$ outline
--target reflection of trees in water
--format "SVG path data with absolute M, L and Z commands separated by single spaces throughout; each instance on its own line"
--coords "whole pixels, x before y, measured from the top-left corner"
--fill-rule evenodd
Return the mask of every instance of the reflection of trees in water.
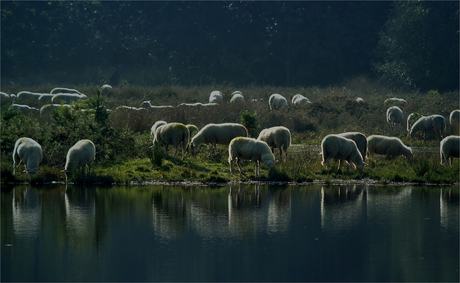
M 361 185 L 343 185 L 345 186 L 323 187 L 321 189 L 321 226 L 323 230 L 328 230 L 334 232 L 338 232 L 350 230 L 360 224 L 366 216 L 366 205 L 365 201 L 366 197 L 366 193 L 365 186 Z
M 458 188 L 453 189 L 451 188 L 442 188 L 440 194 L 440 218 L 441 226 L 445 228 L 452 228 L 458 230 L 459 226 L 459 207 L 460 197 Z

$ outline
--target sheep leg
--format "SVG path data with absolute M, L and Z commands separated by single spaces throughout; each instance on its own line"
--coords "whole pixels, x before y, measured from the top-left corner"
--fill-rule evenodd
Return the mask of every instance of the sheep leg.
M 258 163 L 259 162 L 255 161 L 255 176 L 259 175 L 258 174 L 258 169 L 257 171 L 258 167 Z
M 211 157 L 214 145 L 212 142 L 209 154 L 209 157 Z
M 165 156 L 168 157 L 168 152 L 167 151 L 168 145 L 164 145 Z
M 233 167 L 232 169 L 233 165 L 232 167 L 233 161 L 230 157 L 229 160 L 230 161 L 228 161 L 230 165 L 230 173 L 233 174 Z
M 173 158 L 177 158 L 176 157 L 178 151 L 178 147 L 175 147 L 175 151 L 173 157 Z
M 244 175 L 245 175 L 244 171 L 241 166 L 240 162 L 240 158 L 237 158 L 237 164 L 239 168 L 239 171 Z

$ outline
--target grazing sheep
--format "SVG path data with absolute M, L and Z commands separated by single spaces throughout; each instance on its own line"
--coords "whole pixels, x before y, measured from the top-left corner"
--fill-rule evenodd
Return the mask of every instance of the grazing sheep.
M 259 135 L 257 139 L 266 142 L 271 149 L 272 149 L 273 154 L 276 147 L 280 152 L 280 159 L 282 162 L 282 150 L 284 150 L 285 156 L 287 161 L 287 151 L 290 146 L 291 142 L 291 134 L 288 128 L 281 126 L 277 126 L 262 130 Z
M 192 133 L 197 133 L 199 130 L 197 126 L 192 124 L 187 124 L 186 126 L 189 131 L 190 137 L 191 138 L 193 136 Z
M 112 86 L 109 85 L 109 84 L 105 84 L 101 87 L 101 91 L 108 90 L 112 90 L 113 89 Z
M 356 102 L 360 103 L 364 103 L 365 102 L 363 98 L 359 97 L 357 99 L 356 97 Z
M 403 111 L 397 106 L 392 106 L 388 108 L 386 112 L 386 116 L 387 122 L 394 125 L 399 124 L 401 124 L 403 121 Z
M 460 123 L 460 110 L 454 110 L 450 113 L 449 118 L 449 123 L 454 127 L 458 127 Z
M 119 106 L 114 110 L 117 111 L 124 111 L 129 112 L 138 113 L 146 111 L 146 109 L 144 108 L 139 108 L 127 106 L 122 105 L 124 106 Z
M 42 94 L 43 93 L 36 93 L 28 91 L 22 91 L 16 94 L 16 101 L 20 102 L 29 101 L 38 101 L 38 100 Z
M 350 165 L 350 169 L 352 169 L 354 164 L 358 171 L 363 172 L 364 166 L 368 165 L 363 161 L 363 158 L 357 147 L 356 143 L 354 141 L 338 135 L 331 135 L 326 136 L 322 141 L 321 146 L 322 162 L 320 163 L 324 166 L 325 164 L 329 165 L 331 159 L 342 160 L 347 161 Z M 340 161 L 338 169 L 340 170 L 342 164 Z
M 48 104 L 52 103 L 52 98 L 53 98 L 55 94 L 47 94 L 45 93 L 41 95 L 38 100 L 40 105 Z
M 261 162 L 267 165 L 270 170 L 276 161 L 274 155 L 271 151 L 269 147 L 265 142 L 251 138 L 243 137 L 236 137 L 230 141 L 229 146 L 229 156 L 228 160 L 230 167 L 230 172 L 233 173 L 233 160 L 237 159 L 237 163 L 240 172 L 244 175 L 244 172 L 240 165 L 241 160 L 250 160 L 255 162 L 255 176 L 260 175 L 260 164 Z
M 63 171 L 66 175 L 66 184 L 68 178 L 72 177 L 72 170 L 78 170 L 80 167 L 85 178 L 86 177 L 85 172 L 85 167 L 88 166 L 88 175 L 90 175 L 91 171 L 90 167 L 93 161 L 95 160 L 96 150 L 94 143 L 91 140 L 85 139 L 79 141 L 69 149 L 66 158 L 66 162 L 65 167 Z
M 65 93 L 84 95 L 82 93 L 75 89 L 68 88 L 56 87 L 57 88 L 53 88 L 50 92 L 50 94 L 54 94 Z
M 42 148 L 36 141 L 30 138 L 26 137 L 22 137 L 17 140 L 15 144 L 13 154 L 14 173 L 16 175 L 17 167 L 22 161 L 26 168 L 23 172 L 27 172 L 29 176 L 39 172 L 38 167 L 43 158 Z
M 31 107 L 27 105 L 17 104 L 12 104 L 11 107 L 11 109 L 19 110 L 23 115 L 27 115 L 31 114 L 38 113 L 38 109 L 34 107 Z
M 390 103 L 402 105 L 407 104 L 407 101 L 403 99 L 399 98 L 389 98 L 384 101 L 384 104 Z
M 293 96 L 291 101 L 293 105 L 304 105 L 312 103 L 304 96 L 300 94 L 297 94 Z
M 155 133 L 157 128 L 163 125 L 166 125 L 167 123 L 166 121 L 160 120 L 158 122 L 157 120 L 151 128 L 151 136 L 155 137 Z
M 245 103 L 245 99 L 241 92 L 239 91 L 235 91 L 231 94 L 232 96 L 231 100 L 230 98 L 230 103 Z
M 423 116 L 415 122 L 410 131 L 409 136 L 413 137 L 416 133 L 421 132 L 425 139 L 426 133 L 433 130 L 442 140 L 442 136 L 446 127 L 445 119 L 443 116 L 439 115 L 431 115 L 429 116 Z
M 247 137 L 248 133 L 247 129 L 243 125 L 236 123 L 230 123 L 214 124 L 210 123 L 203 127 L 192 139 L 190 144 L 193 154 L 195 154 L 195 150 L 200 144 L 205 143 L 210 143 L 211 145 L 209 156 L 211 156 L 213 148 L 218 144 L 228 145 L 233 138 L 238 137 Z
M 358 149 L 362 156 L 362 157 L 364 161 L 366 156 L 367 150 L 367 143 L 368 143 L 367 139 L 365 135 L 359 132 L 345 132 L 337 135 L 353 140 L 356 144 Z
M 289 107 L 288 103 L 286 99 L 286 98 L 279 94 L 272 94 L 269 98 L 269 102 L 270 110 L 276 110 L 284 107 L 287 108 Z
M 223 95 L 220 91 L 214 90 L 216 91 L 212 91 L 209 97 L 209 103 L 222 103 L 223 101 Z
M 369 156 L 375 154 L 386 155 L 387 159 L 401 155 L 404 155 L 410 161 L 413 157 L 412 149 L 404 144 L 399 138 L 379 135 L 372 135 L 367 138 L 368 142 L 368 150 Z
M 199 102 L 195 102 L 197 103 L 181 103 L 181 104 L 177 106 L 177 108 L 182 109 L 186 109 L 201 110 L 199 109 L 203 108 L 203 104 Z
M 189 135 L 189 131 L 185 125 L 181 123 L 167 123 L 169 124 L 159 126 L 156 130 L 154 139 L 153 144 L 154 147 L 158 145 L 164 147 L 165 152 L 165 156 L 168 156 L 167 149 L 169 145 L 173 145 L 175 148 L 175 152 L 173 158 L 176 158 L 176 153 L 177 155 L 179 145 L 182 143 L 183 155 L 181 160 L 184 160 L 187 147 L 190 138 Z
M 60 107 L 71 107 L 71 105 L 67 104 L 62 104 L 64 105 L 58 104 L 46 104 L 40 108 L 40 116 L 43 117 L 49 115 L 52 111 L 54 109 L 58 109 Z
M 421 117 L 423 117 L 420 114 L 416 113 L 411 113 L 407 118 L 407 130 L 408 134 L 410 133 L 412 125 Z
M 460 136 L 456 136 L 452 135 L 444 138 L 440 143 L 440 153 L 441 165 L 452 165 L 453 159 L 454 158 L 460 158 Z
M 155 106 L 151 105 L 151 101 L 144 101 L 141 106 L 141 108 L 144 108 L 148 110 L 165 109 L 173 108 L 174 107 L 169 105 L 161 106 Z
M 64 103 L 69 103 L 73 101 L 82 100 L 87 98 L 87 96 L 83 94 L 69 93 L 59 93 L 55 95 L 54 95 L 51 101 L 53 102 L 51 103 L 59 103 L 62 101 L 64 101 Z

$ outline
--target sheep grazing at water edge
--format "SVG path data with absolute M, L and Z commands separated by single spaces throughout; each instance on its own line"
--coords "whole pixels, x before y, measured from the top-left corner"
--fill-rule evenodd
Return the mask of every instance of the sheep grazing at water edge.
M 244 175 L 244 172 L 240 165 L 241 160 L 250 160 L 255 162 L 255 174 L 256 176 L 260 175 L 260 163 L 266 164 L 270 170 L 273 166 L 276 161 L 274 155 L 271 151 L 269 147 L 265 142 L 251 138 L 243 137 L 239 137 L 232 139 L 229 145 L 229 156 L 228 160 L 230 167 L 230 172 L 233 173 L 233 162 L 236 158 L 238 167 L 240 172 Z
M 389 107 L 386 112 L 386 116 L 387 122 L 393 125 L 401 124 L 403 121 L 403 111 L 397 106 L 391 106 L 393 107 Z
M 380 155 L 386 155 L 387 159 L 401 155 L 404 155 L 410 161 L 413 157 L 412 149 L 404 144 L 399 138 L 379 135 L 372 135 L 367 138 L 368 142 L 368 151 L 369 155 L 379 154 Z
M 189 130 L 184 124 L 180 123 L 168 123 L 168 124 L 160 126 L 156 129 L 155 136 L 153 143 L 153 147 L 158 146 L 164 146 L 165 156 L 168 156 L 167 150 L 169 145 L 173 145 L 175 148 L 175 152 L 172 158 L 176 158 L 179 146 L 182 142 L 182 149 L 183 153 L 182 156 L 182 160 L 184 160 L 186 151 L 190 137 L 189 136 Z
M 362 157 L 364 161 L 366 156 L 367 150 L 367 139 L 365 135 L 359 132 L 345 132 L 337 135 L 353 140 L 356 144 L 358 149 L 362 156 Z M 341 162 L 339 159 L 339 163 Z
M 236 123 L 230 123 L 214 124 L 210 123 L 203 127 L 192 139 L 190 145 L 191 145 L 192 153 L 195 154 L 195 149 L 201 144 L 211 144 L 209 155 L 210 157 L 213 149 L 217 144 L 228 145 L 233 138 L 240 137 L 247 137 L 248 133 L 247 129 L 243 125 Z
M 346 161 L 350 164 L 350 169 L 353 170 L 353 163 L 359 172 L 363 172 L 364 166 L 368 165 L 363 161 L 363 158 L 357 147 L 356 143 L 354 141 L 338 135 L 334 135 L 330 134 L 332 135 L 328 135 L 322 140 L 321 147 L 322 160 L 321 165 L 329 165 L 331 159 L 341 160 Z M 340 170 L 343 163 L 339 162 L 338 170 Z
M 279 94 L 272 94 L 269 98 L 269 102 L 270 110 L 276 110 L 282 108 L 288 108 L 289 106 L 287 101 L 286 98 Z
M 453 159 L 454 158 L 460 158 L 460 136 L 450 135 L 452 136 L 445 137 L 440 143 L 440 153 L 441 165 L 452 165 Z
M 273 127 L 262 130 L 259 135 L 257 139 L 266 142 L 272 150 L 273 154 L 276 147 L 280 152 L 280 159 L 282 162 L 282 152 L 284 149 L 285 156 L 287 161 L 287 151 L 291 144 L 291 134 L 289 129 L 283 126 L 276 126 L 278 127 Z
M 26 169 L 24 172 L 27 172 L 29 176 L 39 172 L 38 167 L 41 162 L 43 158 L 42 148 L 36 141 L 30 138 L 26 137 L 22 137 L 17 140 L 14 147 L 13 154 L 13 161 L 14 169 L 13 173 L 16 175 L 17 167 L 21 162 L 25 165 Z
M 414 123 L 409 134 L 410 137 L 414 137 L 415 133 L 421 132 L 424 138 L 426 138 L 426 134 L 431 131 L 433 131 L 442 139 L 443 134 L 445 129 L 446 129 L 446 125 L 444 117 L 440 115 L 432 115 L 428 116 L 423 116 Z
M 65 167 L 63 171 L 66 175 L 66 184 L 68 179 L 72 177 L 73 170 L 81 169 L 81 172 L 86 179 L 85 171 L 85 167 L 88 167 L 88 177 L 91 173 L 91 165 L 95 159 L 96 151 L 95 145 L 92 141 L 87 139 L 84 139 L 79 141 L 69 149 L 66 158 L 66 162 Z

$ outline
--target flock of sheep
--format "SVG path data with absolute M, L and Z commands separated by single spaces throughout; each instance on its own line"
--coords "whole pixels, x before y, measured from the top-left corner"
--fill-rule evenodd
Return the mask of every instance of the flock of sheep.
M 265 129 L 261 131 L 257 139 L 249 138 L 247 129 L 241 124 L 235 123 L 207 124 L 200 131 L 194 124 L 185 125 L 181 123 L 168 123 L 164 121 L 157 121 L 151 128 L 151 133 L 153 140 L 153 146 L 163 147 L 167 157 L 168 153 L 168 146 L 172 145 L 175 149 L 173 158 L 175 159 L 180 145 L 182 145 L 182 161 L 189 146 L 194 155 L 200 144 L 211 144 L 209 155 L 211 156 L 214 147 L 219 144 L 228 146 L 230 171 L 233 174 L 233 161 L 236 160 L 240 173 L 245 174 L 240 165 L 241 160 L 250 160 L 255 162 L 255 172 L 256 176 L 260 174 L 260 163 L 265 163 L 270 170 L 276 162 L 274 152 L 277 147 L 280 153 L 280 160 L 283 160 L 283 151 L 287 161 L 287 151 L 291 144 L 291 134 L 289 129 L 283 126 L 278 126 Z M 362 173 L 364 168 L 366 155 L 381 154 L 388 158 L 403 155 L 409 160 L 413 158 L 413 151 L 398 138 L 379 135 L 371 135 L 367 137 L 360 132 L 349 132 L 347 133 L 326 135 L 321 143 L 322 165 L 329 165 L 331 159 L 339 160 L 339 170 L 343 161 L 348 161 L 351 170 L 354 166 Z M 428 132 L 433 132 L 441 138 L 440 147 L 441 165 L 451 164 L 453 158 L 459 158 L 460 137 L 452 135 L 443 138 L 443 133 L 446 127 L 446 123 L 444 117 L 440 115 L 422 116 L 414 124 L 411 119 L 416 115 L 413 113 L 407 117 L 407 125 L 408 135 L 412 137 L 419 133 L 425 137 Z M 25 171 L 30 175 L 39 172 L 38 167 L 42 159 L 42 153 L 41 146 L 31 138 L 23 137 L 16 141 L 13 156 L 15 174 L 17 165 L 22 161 L 26 167 Z M 81 140 L 68 150 L 64 171 L 68 178 L 71 174 L 72 170 L 80 168 L 84 175 L 84 167 L 89 167 L 95 159 L 96 150 L 94 144 L 89 140 Z M 56 88 L 52 90 L 50 94 L 40 94 L 38 99 L 53 103 L 65 99 L 66 103 L 87 97 L 83 94 L 73 89 Z M 219 91 L 212 91 L 209 97 L 209 104 L 195 103 L 191 104 L 183 103 L 176 107 L 209 107 L 223 102 L 223 94 Z M 386 112 L 387 122 L 394 125 L 403 123 L 403 112 L 399 106 L 390 106 Z M 270 110 L 274 110 L 289 106 L 286 98 L 279 94 L 272 94 L 269 99 Z M 455 110 L 450 113 L 449 122 L 452 126 L 459 128 L 460 110 Z M 292 105 L 311 103 L 304 95 L 298 94 L 292 98 Z M 232 93 L 231 103 L 244 103 L 244 97 L 239 90 Z M 139 109 L 160 108 L 172 108 L 172 106 L 152 106 L 149 101 L 145 101 Z M 29 92 L 21 92 L 16 95 L 16 100 L 26 97 L 29 99 L 37 94 Z M 404 104 L 405 100 L 397 98 L 386 99 L 385 104 L 389 102 Z M 18 109 L 27 108 L 23 105 L 11 104 Z M 41 112 L 45 106 L 51 108 L 53 104 L 49 104 L 42 107 Z M 358 98 L 356 102 L 363 102 L 363 98 Z M 106 84 L 103 88 L 110 89 Z M 122 106 L 127 109 L 134 107 Z M 2 99 L 7 95 L 2 93 Z

